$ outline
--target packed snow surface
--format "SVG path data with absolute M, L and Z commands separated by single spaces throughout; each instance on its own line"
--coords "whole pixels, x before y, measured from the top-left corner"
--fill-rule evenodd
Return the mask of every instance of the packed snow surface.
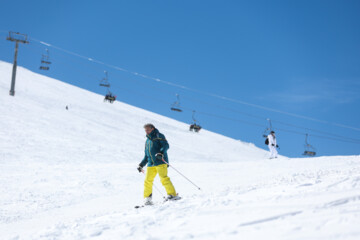
M 104 103 L 102 96 L 29 71 L 20 67 L 18 71 L 15 97 L 8 96 L 11 74 L 11 65 L 0 61 L 0 239 L 156 239 L 315 239 L 360 239 L 360 156 L 339 156 L 299 159 L 281 157 L 272 160 L 268 159 L 268 153 L 250 143 L 246 143 L 204 130 L 197 134 L 188 131 L 188 125 L 120 102 Z M 165 134 L 170 144 L 169 156 L 171 164 L 202 188 L 200 192 L 170 167 L 169 174 L 182 201 L 162 203 L 162 196 L 154 189 L 156 205 L 139 209 L 133 207 L 142 203 L 142 196 L 144 175 L 137 172 L 136 167 L 143 157 L 145 137 L 142 125 L 149 122 L 155 124 L 161 132 Z M 157 177 L 154 184 L 165 194 Z

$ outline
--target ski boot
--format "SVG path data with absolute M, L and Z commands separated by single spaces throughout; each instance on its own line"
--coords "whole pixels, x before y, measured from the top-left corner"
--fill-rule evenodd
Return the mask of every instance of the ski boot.
M 174 197 L 174 195 L 168 195 L 166 199 L 164 200 L 167 201 L 173 201 L 180 200 L 181 199 L 180 195 L 179 197 L 177 193 Z
M 145 198 L 144 201 L 144 205 L 153 205 L 152 196 L 152 194 L 150 194 L 150 196 Z

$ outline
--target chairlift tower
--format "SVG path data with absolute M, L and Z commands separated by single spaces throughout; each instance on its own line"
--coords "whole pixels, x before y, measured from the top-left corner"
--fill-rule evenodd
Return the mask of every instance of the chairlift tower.
M 19 43 L 27 44 L 30 42 L 28 41 L 27 40 L 27 36 L 26 34 L 22 34 L 18 32 L 11 32 L 10 30 L 7 40 L 14 42 L 15 42 L 15 50 L 13 66 L 12 74 L 11 87 L 9 94 L 9 95 L 14 96 L 15 94 L 15 82 L 16 78 L 17 62 L 18 49 Z

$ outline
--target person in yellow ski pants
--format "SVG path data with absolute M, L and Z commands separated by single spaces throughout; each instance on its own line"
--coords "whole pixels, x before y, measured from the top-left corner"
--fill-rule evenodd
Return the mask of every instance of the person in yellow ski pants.
M 153 182 L 157 174 L 159 174 L 160 180 L 162 184 L 165 188 L 168 196 L 169 195 L 176 196 L 176 192 L 174 187 L 170 179 L 167 174 L 168 173 L 168 169 L 167 164 L 162 164 L 160 165 L 151 167 L 147 167 L 145 179 L 144 184 L 144 198 L 148 197 L 152 194 Z
M 179 200 L 180 198 L 177 194 L 173 185 L 168 175 L 168 167 L 169 161 L 167 151 L 169 149 L 169 145 L 164 135 L 158 131 L 153 124 L 146 124 L 144 127 L 146 134 L 147 138 L 145 144 L 145 155 L 143 159 L 137 168 L 139 172 L 144 172 L 143 168 L 147 165 L 146 174 L 144 185 L 144 205 L 152 205 L 152 193 L 153 181 L 157 174 L 159 175 L 162 185 L 166 188 L 167 196 L 166 200 Z

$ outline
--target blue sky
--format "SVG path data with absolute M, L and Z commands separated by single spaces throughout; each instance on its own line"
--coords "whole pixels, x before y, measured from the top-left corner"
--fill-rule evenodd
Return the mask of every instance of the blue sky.
M 262 134 L 267 125 L 266 117 L 272 119 L 282 154 L 289 156 L 302 156 L 305 132 L 315 135 L 308 139 L 317 149 L 319 155 L 339 155 L 360 154 L 360 141 L 345 142 L 345 138 L 360 139 L 360 130 L 339 127 L 333 123 L 360 128 L 360 1 L 166 1 L 1 1 L 0 15 L 0 60 L 11 62 L 13 57 L 13 44 L 4 40 L 8 30 L 25 33 L 34 38 L 73 52 L 133 71 L 204 92 L 208 92 L 262 106 L 321 120 L 327 123 L 308 120 L 220 99 L 174 87 L 84 60 L 49 47 L 52 63 L 51 70 L 44 74 L 101 94 L 107 91 L 98 86 L 104 70 L 108 71 L 112 91 L 121 101 L 190 123 L 192 108 L 199 113 L 195 116 L 204 128 L 241 140 L 255 143 L 259 147 L 266 148 Z M 38 73 L 40 58 L 46 47 L 32 40 L 28 46 L 20 46 L 19 64 Z M 180 94 L 184 113 L 170 112 L 169 107 L 174 100 L 176 92 Z

